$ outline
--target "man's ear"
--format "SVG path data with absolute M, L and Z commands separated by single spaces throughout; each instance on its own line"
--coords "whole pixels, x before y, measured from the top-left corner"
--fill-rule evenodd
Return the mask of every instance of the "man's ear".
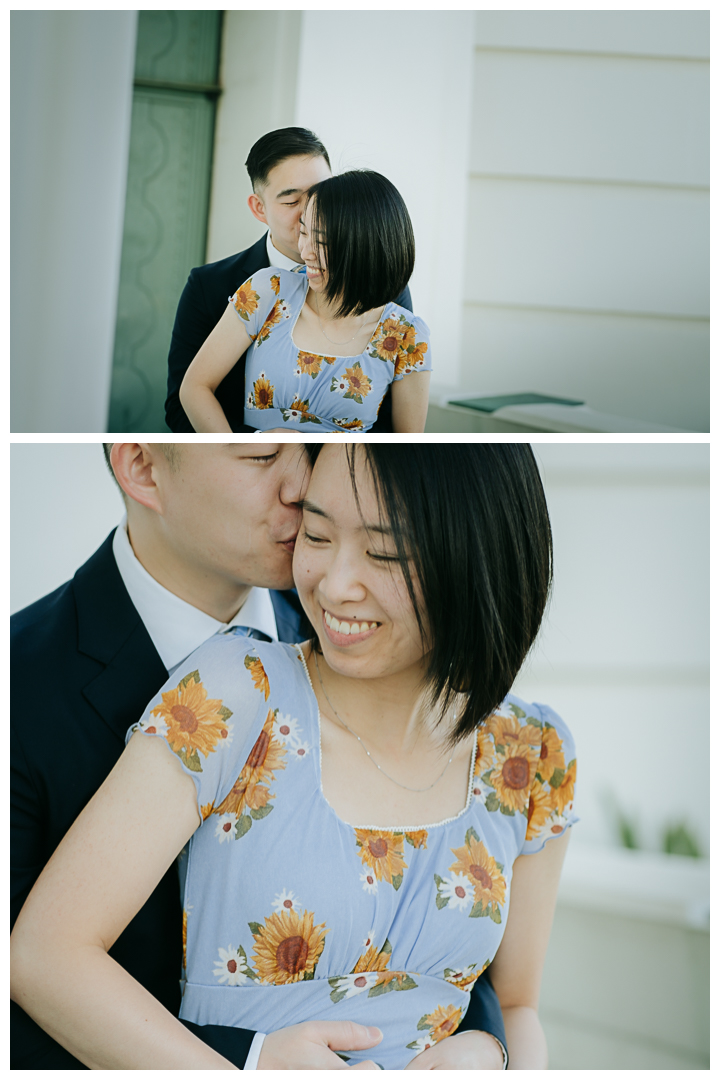
M 110 462 L 119 486 L 128 498 L 156 512 L 162 512 L 160 496 L 156 480 L 156 455 L 148 443 L 114 443 L 110 453 Z
M 248 205 L 251 212 L 255 218 L 266 224 L 268 224 L 265 212 L 264 202 L 254 193 L 248 197 Z

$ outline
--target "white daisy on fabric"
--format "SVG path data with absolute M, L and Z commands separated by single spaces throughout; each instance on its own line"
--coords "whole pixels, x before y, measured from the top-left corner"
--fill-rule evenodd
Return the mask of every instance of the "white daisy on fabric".
M 252 393 L 248 393 L 246 401 L 247 407 L 251 408 L 254 406 L 254 402 Z
M 284 911 L 297 910 L 302 910 L 302 906 L 293 891 L 283 890 L 282 893 L 276 895 L 271 906 L 278 914 Z
M 215 836 L 221 843 L 225 841 L 231 841 L 235 839 L 235 831 L 236 819 L 235 815 L 227 813 L 219 816 L 216 825 Z
M 273 723 L 273 734 L 283 746 L 295 739 L 299 733 L 299 723 L 297 719 L 291 717 L 290 714 L 283 714 L 278 712 Z M 290 410 L 290 415 L 301 415 L 294 410 Z
M 292 746 L 291 752 L 291 756 L 298 759 L 304 759 L 309 754 L 310 750 L 309 743 L 303 742 Z
M 249 981 L 249 977 L 246 973 L 247 968 L 245 960 L 229 945 L 227 950 L 222 948 L 218 949 L 220 959 L 214 961 L 215 969 L 213 973 L 219 980 L 221 984 L 226 983 L 230 986 L 236 986 L 243 985 Z
M 371 930 L 364 939 L 363 944 L 363 948 L 367 949 L 371 947 L 374 941 L 375 935 L 375 931 Z
M 439 888 L 440 896 L 449 901 L 449 908 L 457 908 L 462 911 L 469 905 L 474 895 L 473 885 L 465 874 L 450 871 L 450 878 L 442 878 L 442 883 Z
M 567 820 L 559 811 L 554 811 L 544 823 L 540 832 L 534 839 L 543 841 L 551 837 L 560 835 L 567 825 Z
M 334 981 L 335 990 L 338 992 L 345 991 L 345 998 L 352 997 L 369 990 L 377 982 L 378 976 L 378 972 L 367 972 L 359 974 L 352 974 Z
M 145 719 L 140 721 L 137 725 L 138 729 L 148 734 L 156 734 L 165 737 L 167 733 L 167 724 L 163 718 L 150 715 Z
M 431 1034 L 426 1032 L 422 1034 L 410 1045 L 415 1051 L 415 1057 L 426 1049 L 435 1044 Z
M 472 794 L 475 801 L 483 804 L 484 805 L 488 796 L 494 789 L 488 785 L 485 784 L 480 778 L 476 776 L 473 782 Z
M 373 895 L 377 894 L 377 879 L 370 869 L 366 868 L 359 876 L 360 880 L 363 884 L 363 890 Z

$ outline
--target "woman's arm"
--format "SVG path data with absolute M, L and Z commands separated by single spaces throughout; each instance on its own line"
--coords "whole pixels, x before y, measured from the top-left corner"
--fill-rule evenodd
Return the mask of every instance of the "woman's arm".
M 393 431 L 397 433 L 404 432 L 424 432 L 427 415 L 429 396 L 429 386 L 430 372 L 409 372 L 402 378 L 392 383 L 391 391 L 392 395 L 391 403 L 392 407 Z
M 135 734 L 114 769 L 62 841 L 33 888 L 19 916 L 11 938 L 11 997 L 60 1044 L 91 1069 L 230 1069 L 235 1067 L 182 1026 L 160 1003 L 107 954 L 110 947 L 143 904 L 200 823 L 194 785 L 160 740 Z
M 544 962 L 551 931 L 561 870 L 569 838 L 569 830 L 561 837 L 549 840 L 540 852 L 518 857 L 514 864 L 508 916 L 504 937 L 490 968 L 491 978 L 502 1008 L 506 1032 L 509 1069 L 546 1069 L 548 1065 L 547 1046 L 537 1013 Z
M 196 432 L 202 433 L 231 432 L 231 428 L 214 394 L 217 387 L 251 345 L 252 341 L 236 312 L 230 303 L 221 318 L 187 369 L 179 391 L 180 401 Z

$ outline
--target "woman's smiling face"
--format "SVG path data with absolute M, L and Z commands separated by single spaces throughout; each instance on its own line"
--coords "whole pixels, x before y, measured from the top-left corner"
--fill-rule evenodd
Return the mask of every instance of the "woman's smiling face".
M 331 668 L 351 678 L 380 678 L 415 668 L 420 678 L 425 670 L 423 644 L 391 532 L 384 527 L 363 450 L 357 446 L 355 469 L 358 501 L 353 490 L 345 446 L 326 445 L 318 456 L 303 504 L 303 521 L 296 543 L 293 570 L 299 597 L 317 634 L 324 657 Z

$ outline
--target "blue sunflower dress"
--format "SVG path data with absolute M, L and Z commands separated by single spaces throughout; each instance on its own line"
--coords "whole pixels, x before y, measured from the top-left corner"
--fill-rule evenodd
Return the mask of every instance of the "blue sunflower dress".
M 244 423 L 256 429 L 285 428 L 298 431 L 371 431 L 381 404 L 392 383 L 413 372 L 431 370 L 428 326 L 410 311 L 393 303 L 386 304 L 371 340 L 360 355 L 348 357 L 314 354 L 298 349 L 291 336 L 309 289 L 306 275 L 271 267 L 257 272 L 229 298 L 253 342 L 246 354 Z
M 384 1069 L 403 1069 L 413 1056 L 455 1032 L 466 1010 L 473 984 L 493 959 L 505 930 L 515 857 L 536 852 L 577 820 L 572 810 L 576 768 L 573 740 L 565 724 L 547 706 L 523 703 L 512 695 L 478 731 L 464 810 L 444 822 L 399 824 L 391 829 L 345 823 L 327 802 L 322 791 L 319 710 L 300 647 L 256 641 L 226 630 L 208 641 L 178 670 L 131 731 L 162 739 L 195 783 L 202 823 L 180 857 L 184 936 L 181 1017 L 201 1025 L 219 1024 L 269 1032 L 308 1020 L 345 1019 L 382 1028 L 384 1040 L 370 1052 L 344 1054 L 351 1064 L 369 1056 Z

